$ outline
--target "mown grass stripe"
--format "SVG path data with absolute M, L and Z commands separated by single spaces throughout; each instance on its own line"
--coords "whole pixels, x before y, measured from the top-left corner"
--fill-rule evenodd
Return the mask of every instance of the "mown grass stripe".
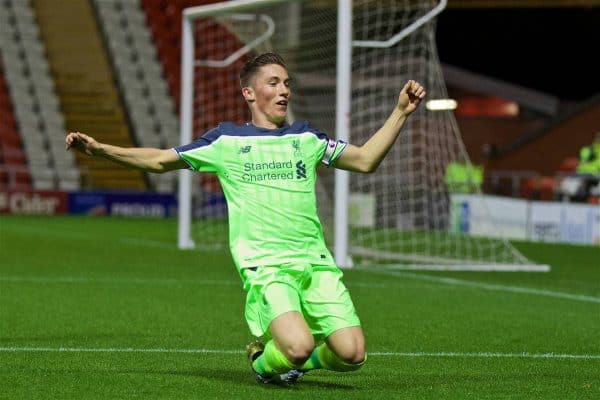
M 241 281 L 237 280 L 190 279 L 160 278 L 151 279 L 147 278 L 115 278 L 93 277 L 82 277 L 64 276 L 60 277 L 38 276 L 0 276 L 0 282 L 11 283 L 50 284 L 126 284 L 149 285 L 209 285 L 242 286 Z M 392 285 L 383 283 L 351 282 L 346 285 L 352 287 L 377 288 L 384 288 L 402 286 L 407 286 L 400 281 Z

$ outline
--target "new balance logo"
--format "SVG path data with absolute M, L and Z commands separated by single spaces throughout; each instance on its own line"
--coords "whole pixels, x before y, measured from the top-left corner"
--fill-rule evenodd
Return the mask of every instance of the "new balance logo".
M 244 146 L 240 147 L 238 154 L 247 153 L 249 153 L 251 149 L 251 147 L 249 144 L 248 146 Z
M 296 173 L 297 179 L 307 178 L 306 177 L 306 166 L 301 159 L 296 164 Z

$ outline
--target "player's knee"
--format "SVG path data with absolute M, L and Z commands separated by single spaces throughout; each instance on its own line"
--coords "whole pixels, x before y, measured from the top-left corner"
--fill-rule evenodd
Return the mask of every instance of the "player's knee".
M 283 352 L 286 357 L 292 364 L 296 365 L 300 365 L 304 363 L 311 355 L 314 348 L 314 342 L 312 338 L 313 337 L 300 340 L 286 346 Z
M 358 369 L 365 362 L 366 356 L 365 350 L 363 346 L 354 346 L 343 349 L 338 356 L 342 361 L 348 364 L 356 365 Z

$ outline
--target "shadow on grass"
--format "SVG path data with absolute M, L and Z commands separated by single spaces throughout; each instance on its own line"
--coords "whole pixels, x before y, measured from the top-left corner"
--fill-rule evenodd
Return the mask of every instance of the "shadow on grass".
M 326 389 L 349 390 L 353 390 L 357 388 L 351 385 L 317 380 L 312 379 L 310 376 L 305 377 L 300 381 L 294 384 L 270 385 L 261 384 L 256 382 L 252 373 L 248 371 L 208 368 L 195 368 L 187 370 L 176 370 L 157 372 L 164 374 L 191 377 L 198 377 L 213 380 L 219 380 L 224 382 L 233 383 L 238 386 L 242 385 L 254 388 L 258 386 L 272 389 L 295 390 L 305 387 Z

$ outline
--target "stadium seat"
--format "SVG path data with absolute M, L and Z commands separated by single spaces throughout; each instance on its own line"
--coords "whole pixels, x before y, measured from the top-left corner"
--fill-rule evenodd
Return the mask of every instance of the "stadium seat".
M 0 163 L 0 190 L 5 190 L 9 188 L 8 186 L 9 184 L 9 178 L 8 173 Z
M 26 165 L 8 165 L 0 165 L 0 189 L 9 190 L 31 190 L 31 179 L 28 171 Z
M 22 168 L 24 169 L 17 169 L 15 172 L 15 183 L 17 187 L 22 188 L 31 188 L 31 180 L 30 175 L 26 168 Z
M 11 174 L 11 182 L 20 187 L 31 187 L 32 179 L 21 171 L 28 166 L 27 159 L 31 160 L 28 168 L 52 168 L 49 162 L 50 155 L 39 150 L 45 149 L 53 127 L 60 127 L 60 135 L 64 138 L 64 122 L 59 110 L 59 103 L 54 91 L 54 84 L 50 76 L 49 67 L 40 38 L 40 32 L 30 3 L 23 1 L 5 1 L 0 4 L 3 9 L 1 13 L 9 23 L 1 25 L 0 40 L 5 58 L 3 76 L 0 92 L 5 91 L 7 96 L 0 95 L 0 104 L 9 103 L 12 107 L 13 119 L 2 117 L 2 121 L 9 121 L 9 125 L 14 127 L 18 140 L 11 134 L 1 133 L 5 145 L 2 150 L 6 162 L 21 167 L 19 174 Z M 63 123 L 57 125 L 56 121 Z
M 525 179 L 522 183 L 521 188 L 521 197 L 532 200 L 536 200 L 551 201 L 555 200 L 555 195 L 557 184 L 555 177 L 549 177 L 543 176 L 541 177 L 533 177 Z
M 541 177 L 539 184 L 540 200 L 551 201 L 555 200 L 555 192 L 557 184 L 555 177 Z
M 565 173 L 575 172 L 579 163 L 579 159 L 576 157 L 566 157 L 561 163 L 558 169 L 558 171 Z
M 27 168 L 27 159 L 23 150 L 23 144 L 18 129 L 16 119 L 13 113 L 11 101 L 8 92 L 8 88 L 4 72 L 4 68 L 1 68 L 5 64 L 0 58 L 0 171 L 0 188 L 12 190 L 27 189 L 31 187 L 31 182 Z
M 0 150 L 2 153 L 2 160 L 5 165 L 11 165 L 26 166 L 27 162 L 27 159 L 22 149 L 18 147 L 10 147 L 3 144 L 1 145 Z
M 130 2 L 124 3 L 117 0 L 94 0 L 97 8 L 116 72 L 119 84 L 135 136 L 138 145 L 150 147 L 158 147 L 171 142 L 177 137 L 177 133 L 162 130 L 161 120 L 176 121 L 175 109 L 155 46 L 152 40 L 152 35 L 146 22 L 148 18 L 140 6 L 147 7 L 155 22 L 150 27 L 164 34 L 169 28 L 168 20 L 162 11 L 168 7 L 168 2 L 161 3 L 153 1 L 151 6 L 146 2 Z
M 171 95 L 170 105 L 160 101 L 153 101 L 155 115 L 158 116 L 156 125 L 161 127 L 161 138 L 169 145 L 178 143 L 179 132 L 177 114 L 180 104 L 181 76 L 181 15 L 183 8 L 219 2 L 215 0 L 141 0 L 140 4 L 148 24 L 147 30 L 154 42 L 156 50 L 156 58 L 162 64 L 163 70 L 161 82 L 166 82 L 165 86 L 154 85 L 150 89 L 151 95 L 160 92 L 168 91 Z M 194 133 L 199 134 L 213 127 L 228 115 L 227 110 L 215 110 L 203 103 L 209 102 L 216 93 L 222 90 L 223 84 L 231 90 L 237 90 L 237 74 L 232 74 L 233 70 L 239 69 L 239 65 L 235 65 L 230 69 L 217 71 L 209 68 L 199 69 L 200 73 L 204 74 L 204 81 L 196 80 L 195 85 L 197 93 L 203 93 L 204 102 L 197 99 L 195 106 L 204 111 L 201 124 L 199 116 L 194 116 Z M 219 37 L 226 35 L 234 36 L 216 25 L 212 25 L 197 33 L 198 37 L 205 35 Z M 199 47 L 201 57 L 222 58 L 236 49 L 220 46 L 217 54 L 206 54 L 205 48 Z M 203 82 L 209 82 L 212 87 L 200 86 Z M 239 46 L 239 42 L 234 42 L 234 46 Z M 157 79 L 151 79 L 151 83 Z
M 53 171 L 57 187 L 64 189 L 78 188 L 80 175 L 73 176 L 78 169 L 77 162 L 81 163 L 85 176 L 80 180 L 91 188 L 101 187 L 110 188 L 106 183 L 97 183 L 95 168 L 106 168 L 116 175 L 122 174 L 127 177 L 121 181 L 137 181 L 131 188 L 145 188 L 142 174 L 136 171 L 132 174 L 120 167 L 113 165 L 98 165 L 92 162 L 88 164 L 90 158 L 80 156 L 73 152 L 66 152 L 64 148 L 64 138 L 67 128 L 88 133 L 100 140 L 119 145 L 131 146 L 133 143 L 117 89 L 111 67 L 101 35 L 97 28 L 99 13 L 95 12 L 91 1 L 77 2 L 56 2 L 36 1 L 31 3 L 35 7 L 36 19 L 41 27 L 56 83 L 55 87 L 50 85 L 45 87 L 49 90 L 40 91 L 37 95 L 39 102 L 46 105 L 46 111 L 40 110 L 41 119 L 40 123 L 46 134 L 43 144 L 52 155 L 50 159 L 36 163 L 34 182 L 50 182 L 49 177 L 42 177 L 38 170 L 48 162 Z M 134 0 L 97 0 L 109 4 L 100 11 L 111 21 L 110 29 L 114 32 L 121 32 L 124 25 L 120 18 L 120 11 Z M 78 15 L 77 23 L 64 26 L 64 15 Z M 39 141 L 32 132 L 27 141 L 34 143 Z M 72 59 L 64 56 L 70 53 L 77 53 L 78 57 Z M 52 116 L 52 112 L 59 111 L 59 104 L 66 117 L 59 113 Z M 63 172 L 64 166 L 70 172 Z M 60 96 L 60 105 L 56 96 Z M 121 184 L 118 188 L 124 188 Z
M 18 148 L 22 146 L 21 139 L 17 132 L 15 127 L 11 124 L 12 125 L 6 125 L 2 124 L 4 125 L 0 125 L 0 143 L 7 146 L 14 147 Z M 4 115 L 0 114 L 0 118 L 4 118 Z

